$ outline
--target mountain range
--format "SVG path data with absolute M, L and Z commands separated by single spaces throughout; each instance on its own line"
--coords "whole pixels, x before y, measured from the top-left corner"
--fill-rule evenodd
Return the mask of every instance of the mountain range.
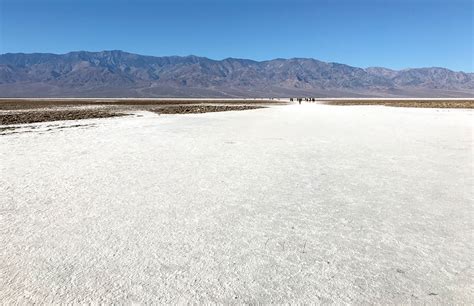
M 326 62 L 308 58 L 277 59 L 264 61 L 231 58 L 216 60 L 194 56 L 172 56 L 160 57 L 139 55 L 116 50 L 112 51 L 92 52 L 81 51 L 64 54 L 34 53 L 30 54 L 18 53 L 0 54 L 0 97 L 296 97 L 300 96 L 321 97 L 474 97 L 474 73 L 456 72 L 448 69 L 435 67 L 395 70 L 380 67 L 358 68 L 343 64 Z

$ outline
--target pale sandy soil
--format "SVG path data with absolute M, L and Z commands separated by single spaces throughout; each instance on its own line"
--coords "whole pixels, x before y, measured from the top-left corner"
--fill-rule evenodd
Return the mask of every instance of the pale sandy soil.
M 474 303 L 473 281 L 473 112 L 469 110 L 412 109 L 375 106 L 342 107 L 313 104 L 302 104 L 236 112 L 183 115 L 162 115 L 146 112 L 127 117 L 31 124 L 3 132 L 0 138 L 0 301 L 4 303 L 81 303 L 94 302 L 117 303 L 233 302 L 370 303 Z

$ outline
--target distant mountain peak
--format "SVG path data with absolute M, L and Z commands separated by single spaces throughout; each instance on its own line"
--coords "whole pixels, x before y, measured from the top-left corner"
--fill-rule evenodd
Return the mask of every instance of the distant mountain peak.
M 56 97 L 164 97 L 168 96 L 205 97 L 263 97 L 314 96 L 318 97 L 337 96 L 383 96 L 474 97 L 474 73 L 455 72 L 445 68 L 436 67 L 396 70 L 380 67 L 369 67 L 364 69 L 339 63 L 325 62 L 310 58 L 277 59 L 262 61 L 234 58 L 215 60 L 194 55 L 157 57 L 140 55 L 119 50 L 105 50 L 100 52 L 75 51 L 60 55 L 47 53 L 9 53 L 0 55 L 0 95 L 4 97 L 29 97 L 33 96 Z

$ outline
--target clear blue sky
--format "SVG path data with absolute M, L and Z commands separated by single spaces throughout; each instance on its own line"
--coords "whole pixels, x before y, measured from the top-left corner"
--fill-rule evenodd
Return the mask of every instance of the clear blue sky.
M 398 69 L 412 67 L 442 66 L 455 70 L 474 71 L 473 64 L 473 0 L 308 0 L 240 0 L 188 0 L 166 1 L 138 0 L 134 1 L 110 0 L 0 0 L 0 53 L 15 52 L 41 52 L 64 53 L 76 50 L 95 51 L 117 49 L 147 55 L 197 55 L 217 59 L 233 57 L 261 60 L 277 58 L 310 57 L 326 61 L 338 62 L 360 67 L 381 66 Z

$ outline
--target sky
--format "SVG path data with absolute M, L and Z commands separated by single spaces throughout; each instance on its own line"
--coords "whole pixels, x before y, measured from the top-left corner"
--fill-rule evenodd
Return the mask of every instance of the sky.
M 91 51 L 116 50 L 155 56 L 182 55 L 195 55 L 218 59 L 231 57 L 264 60 L 279 58 L 308 57 L 330 62 L 337 62 L 359 67 L 380 66 L 395 69 L 422 67 L 445 67 L 457 71 L 474 72 L 473 61 L 474 47 L 473 0 L 274 0 L 154 0 L 0 0 L 0 53 L 17 52 L 31 53 L 36 52 L 63 53 L 81 50 Z

